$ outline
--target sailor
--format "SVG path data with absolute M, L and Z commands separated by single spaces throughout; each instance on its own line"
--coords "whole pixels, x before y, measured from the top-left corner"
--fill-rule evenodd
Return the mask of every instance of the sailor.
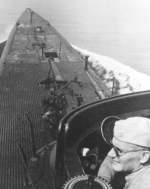
M 88 69 L 88 60 L 89 56 L 86 55 L 85 58 L 85 67 L 84 68 L 86 72 Z
M 106 157 L 100 167 L 98 172 L 98 176 L 105 178 L 108 182 L 112 182 L 116 174 L 122 173 L 125 183 L 123 187 L 125 189 L 150 189 L 150 119 L 145 117 L 132 117 L 122 120 L 118 120 L 116 121 L 112 130 L 113 131 L 112 140 L 110 141 L 103 132 L 108 131 L 106 128 L 102 130 L 102 134 L 105 140 L 105 141 L 109 142 L 112 146 Z
M 77 94 L 76 96 L 77 102 L 77 106 L 81 106 L 83 102 L 83 98 L 81 94 Z

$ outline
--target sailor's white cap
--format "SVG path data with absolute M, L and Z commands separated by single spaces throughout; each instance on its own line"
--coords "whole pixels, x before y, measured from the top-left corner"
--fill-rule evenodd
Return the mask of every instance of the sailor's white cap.
M 112 138 L 113 137 L 118 140 L 124 142 L 130 143 L 146 147 L 150 147 L 150 119 L 145 117 L 131 117 L 129 118 L 115 121 L 111 126 L 107 124 L 105 124 L 109 121 L 105 121 L 105 122 L 102 126 L 102 135 L 104 139 L 107 143 L 111 143 Z M 112 137 L 106 137 L 108 136 L 108 131 L 110 132 L 111 130 L 112 134 Z M 110 131 L 110 126 L 112 128 Z M 109 126 L 109 130 L 108 129 Z
M 121 141 L 130 143 L 142 146 L 149 147 L 150 147 L 150 119 L 143 117 L 130 117 L 130 118 L 123 120 L 116 121 L 114 127 L 113 133 L 113 137 Z

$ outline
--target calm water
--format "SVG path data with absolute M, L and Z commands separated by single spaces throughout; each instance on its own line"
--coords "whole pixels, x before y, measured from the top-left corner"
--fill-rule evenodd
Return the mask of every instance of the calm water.
M 84 49 L 86 49 L 96 53 L 112 57 L 117 60 L 123 63 L 128 65 L 133 68 L 141 72 L 143 72 L 149 75 L 150 75 L 150 34 L 141 34 L 133 33 L 131 34 L 118 32 L 116 31 L 108 32 L 108 30 L 105 31 L 102 29 L 107 27 L 102 25 L 97 26 L 93 26 L 88 30 L 81 30 L 75 25 L 59 25 L 57 27 L 70 42 Z
M 84 49 L 104 55 L 112 57 L 119 61 L 132 67 L 139 71 L 146 73 L 150 76 L 150 32 L 146 30 L 146 24 L 142 25 L 142 19 L 139 26 L 136 16 L 130 23 L 130 18 L 127 20 L 122 16 L 114 14 L 114 10 L 104 7 L 101 12 L 96 7 L 90 11 L 88 9 L 87 13 L 85 8 L 79 6 L 73 7 L 70 3 L 68 6 L 46 7 L 45 5 L 44 11 L 40 7 L 35 9 L 31 7 L 33 6 L 27 5 L 37 12 L 51 23 L 69 42 L 75 45 Z M 16 10 L 12 12 L 12 10 L 7 14 L 3 12 L 0 13 L 1 20 L 0 23 L 0 37 L 3 38 L 8 32 L 10 28 L 15 22 L 16 20 L 25 9 L 24 7 L 18 11 Z M 132 22 L 135 24 L 135 27 L 132 26 Z M 106 13 L 109 9 L 109 14 Z M 150 25 L 149 21 L 146 22 Z M 137 21 L 136 24 L 133 21 Z

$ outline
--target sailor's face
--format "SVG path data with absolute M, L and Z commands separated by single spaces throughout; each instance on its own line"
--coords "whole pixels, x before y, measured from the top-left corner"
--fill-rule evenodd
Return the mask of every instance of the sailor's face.
M 113 165 L 112 163 L 113 169 L 117 172 L 123 172 L 130 173 L 137 169 L 141 166 L 140 162 L 141 156 L 141 150 L 137 148 L 137 146 L 136 145 L 132 145 L 124 142 L 119 141 L 114 138 L 113 139 L 112 141 L 113 147 L 108 154 L 108 155 L 112 157 L 113 161 Z

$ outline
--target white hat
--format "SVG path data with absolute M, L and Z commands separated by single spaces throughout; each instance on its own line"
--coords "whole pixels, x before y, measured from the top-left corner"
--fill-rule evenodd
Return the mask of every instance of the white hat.
M 121 141 L 130 143 L 142 146 L 149 147 L 150 147 L 150 119 L 143 117 L 130 117 L 130 118 L 123 120 L 116 121 L 114 126 L 113 133 L 113 137 Z

